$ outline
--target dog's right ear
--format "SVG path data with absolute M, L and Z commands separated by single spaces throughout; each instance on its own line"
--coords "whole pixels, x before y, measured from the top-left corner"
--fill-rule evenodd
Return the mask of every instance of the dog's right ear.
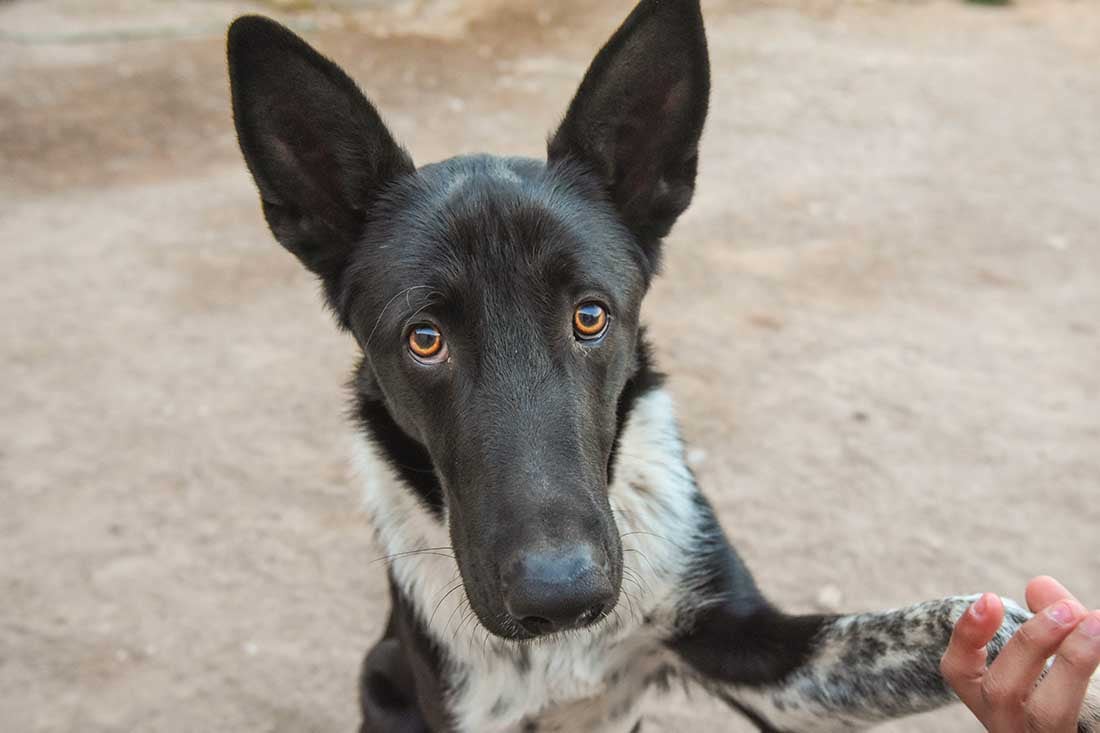
M 371 104 L 354 83 L 339 67 L 315 51 L 305 41 L 274 21 L 256 15 L 238 18 L 228 30 L 228 60 L 234 120 L 241 150 L 258 187 L 265 216 L 276 239 L 322 279 L 330 304 L 335 307 L 349 253 L 363 235 L 368 208 L 388 182 L 415 170 L 410 157 L 396 143 Z

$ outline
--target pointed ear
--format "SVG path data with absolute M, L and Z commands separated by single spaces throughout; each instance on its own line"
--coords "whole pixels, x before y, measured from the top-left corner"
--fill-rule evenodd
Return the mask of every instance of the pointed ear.
M 698 159 L 698 145 L 705 119 L 709 95 L 709 66 L 705 34 L 698 0 L 643 0 L 595 57 L 561 125 L 549 142 L 548 156 L 551 163 L 574 158 L 598 174 L 628 227 L 640 238 L 655 259 L 657 240 L 666 235 L 692 198 Z
M 237 19 L 228 31 L 228 59 L 234 121 L 241 149 L 259 190 L 266 219 L 276 239 L 322 279 L 330 304 L 335 305 L 348 255 L 364 233 L 367 209 L 388 182 L 415 169 L 408 155 L 394 141 L 378 114 L 354 83 L 342 70 L 284 27 L 263 17 L 248 16 Z

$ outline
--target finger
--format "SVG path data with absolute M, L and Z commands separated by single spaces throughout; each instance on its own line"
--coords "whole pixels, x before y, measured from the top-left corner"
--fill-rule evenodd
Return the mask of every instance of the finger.
M 1059 646 L 1054 664 L 1028 703 L 1029 713 L 1034 730 L 1074 730 L 1091 676 L 1100 664 L 1100 611 L 1094 611 L 1083 619 Z
M 990 667 L 982 681 L 982 695 L 986 703 L 1003 715 L 1014 715 L 1021 710 L 1024 702 L 1031 693 L 1046 662 L 1086 613 L 1085 609 L 1076 601 L 1062 600 L 1040 612 L 1021 626 L 1008 641 L 995 661 Z
M 1034 613 L 1051 606 L 1061 600 L 1066 599 L 1077 600 L 1060 582 L 1049 576 L 1040 576 L 1033 579 L 1027 584 L 1026 597 L 1028 608 Z
M 986 670 L 986 647 L 1002 624 L 1004 616 L 1004 607 L 999 597 L 991 593 L 985 593 L 967 609 L 955 624 L 949 644 L 940 664 L 941 673 L 959 697 L 980 718 L 985 710 L 981 689 L 982 680 Z

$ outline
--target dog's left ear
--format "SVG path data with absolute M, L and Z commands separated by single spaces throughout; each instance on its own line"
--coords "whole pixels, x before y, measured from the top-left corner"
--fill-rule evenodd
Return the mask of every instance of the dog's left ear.
M 599 176 L 627 226 L 638 236 L 652 262 L 656 265 L 658 243 L 689 204 L 693 194 L 698 162 L 698 145 L 705 119 L 709 95 L 709 64 L 702 16 L 698 0 L 643 0 L 595 57 L 570 105 L 564 120 L 549 142 L 548 157 L 551 164 L 570 159 L 581 161 Z

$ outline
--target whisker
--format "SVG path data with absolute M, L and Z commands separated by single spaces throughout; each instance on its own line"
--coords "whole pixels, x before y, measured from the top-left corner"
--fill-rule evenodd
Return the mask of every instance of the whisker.
M 378 327 L 381 322 L 386 311 L 390 306 L 394 302 L 403 295 L 405 295 L 408 303 L 408 298 L 411 291 L 414 290 L 430 288 L 432 286 L 426 285 L 419 285 L 417 286 L 412 286 L 396 294 L 386 303 L 381 311 L 366 340 L 365 344 L 369 346 L 372 339 Z
M 432 468 L 425 468 L 415 467 L 399 463 L 394 463 L 393 465 L 410 472 L 422 474 L 434 474 L 435 470 Z
M 620 539 L 635 535 L 644 535 L 653 537 L 664 541 L 686 553 L 690 551 L 677 543 L 667 538 L 655 533 L 643 530 L 634 530 L 620 535 Z
M 453 547 L 438 547 L 434 548 L 425 548 L 401 552 L 382 556 L 374 559 L 368 564 L 372 564 L 383 561 L 387 561 L 403 557 L 420 554 L 433 555 L 455 559 L 453 554 L 449 554 L 445 551 L 453 551 Z
M 629 568 L 624 562 L 624 579 L 629 579 L 638 587 L 638 591 L 646 595 L 650 593 L 651 589 L 648 583 L 635 569 Z
M 476 617 L 476 614 L 471 605 L 471 607 L 460 622 L 457 630 L 456 628 L 456 637 L 461 635 L 462 632 L 466 625 L 471 619 Z M 472 644 L 476 634 L 470 634 L 467 639 L 467 649 L 472 652 Z
M 650 567 L 654 574 L 658 574 L 657 570 L 651 561 L 646 554 L 639 549 L 635 548 L 623 548 L 623 552 L 632 552 L 636 553 L 645 560 Z
M 625 589 L 621 589 L 621 593 L 626 600 L 632 618 L 635 618 L 635 613 L 633 603 L 629 593 Z M 618 613 L 617 605 L 613 610 Z
M 429 619 L 428 626 L 429 630 L 431 628 L 434 617 L 445 600 L 449 596 L 457 590 L 463 587 L 460 579 L 459 581 L 452 586 L 441 598 L 434 609 Z
M 631 614 L 631 619 L 640 624 L 644 622 L 644 615 L 639 608 L 637 608 L 631 604 L 629 602 L 632 597 L 632 595 L 624 590 L 624 593 L 628 599 L 628 604 Z

